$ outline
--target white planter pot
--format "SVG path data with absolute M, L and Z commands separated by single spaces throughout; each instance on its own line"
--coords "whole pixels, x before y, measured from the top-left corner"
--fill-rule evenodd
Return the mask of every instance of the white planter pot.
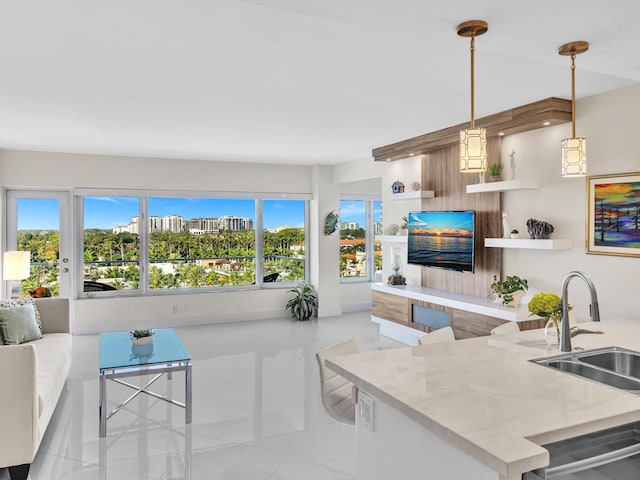
M 526 293 L 524 290 L 519 290 L 509 294 L 513 299 L 509 302 L 505 302 L 502 295 L 496 294 L 496 298 L 494 303 L 501 304 L 506 306 L 515 308 L 520 306 L 522 299 Z

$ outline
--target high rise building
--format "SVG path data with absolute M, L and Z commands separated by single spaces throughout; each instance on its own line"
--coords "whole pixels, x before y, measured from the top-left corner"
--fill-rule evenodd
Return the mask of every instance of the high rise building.
M 221 231 L 229 230 L 232 231 L 236 231 L 253 230 L 253 220 L 249 218 L 238 217 L 234 216 L 224 216 L 219 218 L 218 225 Z
M 235 231 L 253 230 L 254 226 L 251 218 L 232 216 L 224 216 L 219 218 L 213 217 L 201 217 L 184 220 L 181 215 L 168 215 L 163 217 L 153 216 L 149 216 L 149 233 L 169 231 L 174 233 L 178 233 L 186 231 L 199 235 L 211 233 L 219 233 L 226 230 Z M 118 233 L 122 231 L 127 231 L 134 234 L 139 234 L 139 216 L 134 216 L 128 226 L 117 226 L 113 227 L 113 232 Z
M 192 232 L 198 231 L 204 233 L 218 233 L 219 229 L 218 218 L 212 217 L 199 217 L 201 218 L 196 218 L 185 220 L 185 230 L 194 233 Z
M 175 233 L 179 233 L 184 231 L 184 221 L 182 216 L 176 215 L 168 215 L 161 218 L 161 231 L 169 231 Z
M 157 216 L 150 216 L 149 219 L 149 232 L 151 233 L 158 232 L 162 231 L 162 225 L 161 218 Z
M 343 230 L 356 230 L 360 228 L 359 223 L 357 222 L 340 222 L 340 229 Z

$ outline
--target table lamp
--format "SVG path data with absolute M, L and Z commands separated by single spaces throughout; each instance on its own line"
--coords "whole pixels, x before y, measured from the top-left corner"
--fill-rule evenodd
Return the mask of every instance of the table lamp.
M 11 298 L 19 298 L 21 295 L 21 281 L 29 277 L 30 275 L 30 251 L 5 251 L 3 258 L 3 279 L 10 282 L 11 290 Z

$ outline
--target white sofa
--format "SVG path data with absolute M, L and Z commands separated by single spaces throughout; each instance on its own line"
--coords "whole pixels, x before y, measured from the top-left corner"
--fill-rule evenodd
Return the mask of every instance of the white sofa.
M 70 327 L 69 300 L 65 298 L 42 298 L 35 300 L 41 319 L 43 335 L 41 339 L 18 345 L 0 345 L 0 468 L 9 467 L 10 480 L 23 480 L 27 478 L 30 465 L 35 456 L 63 389 L 71 365 L 72 339 Z

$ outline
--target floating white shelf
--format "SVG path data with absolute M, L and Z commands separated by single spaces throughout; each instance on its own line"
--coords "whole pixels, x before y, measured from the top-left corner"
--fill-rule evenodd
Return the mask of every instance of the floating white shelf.
M 514 190 L 538 189 L 540 186 L 538 181 L 525 180 L 521 179 L 517 179 L 515 180 L 501 181 L 497 182 L 472 184 L 466 186 L 466 193 L 500 192 Z
M 569 239 L 516 239 L 494 238 L 485 238 L 485 247 L 508 248 L 531 249 L 556 250 L 569 249 L 573 248 L 573 241 Z
M 452 292 L 414 285 L 395 286 L 379 283 L 373 283 L 371 286 L 372 290 L 396 295 L 469 312 L 485 315 L 509 321 L 527 321 L 532 319 L 525 305 L 516 308 L 508 307 L 494 303 L 493 299 L 489 298 L 454 293 Z
M 407 243 L 408 241 L 408 236 L 406 235 L 376 235 L 374 240 L 379 240 L 384 242 L 397 243 Z
M 423 190 L 421 191 L 413 191 L 401 193 L 397 193 L 392 195 L 391 200 L 401 200 L 422 199 L 435 198 L 435 191 L 427 191 Z

